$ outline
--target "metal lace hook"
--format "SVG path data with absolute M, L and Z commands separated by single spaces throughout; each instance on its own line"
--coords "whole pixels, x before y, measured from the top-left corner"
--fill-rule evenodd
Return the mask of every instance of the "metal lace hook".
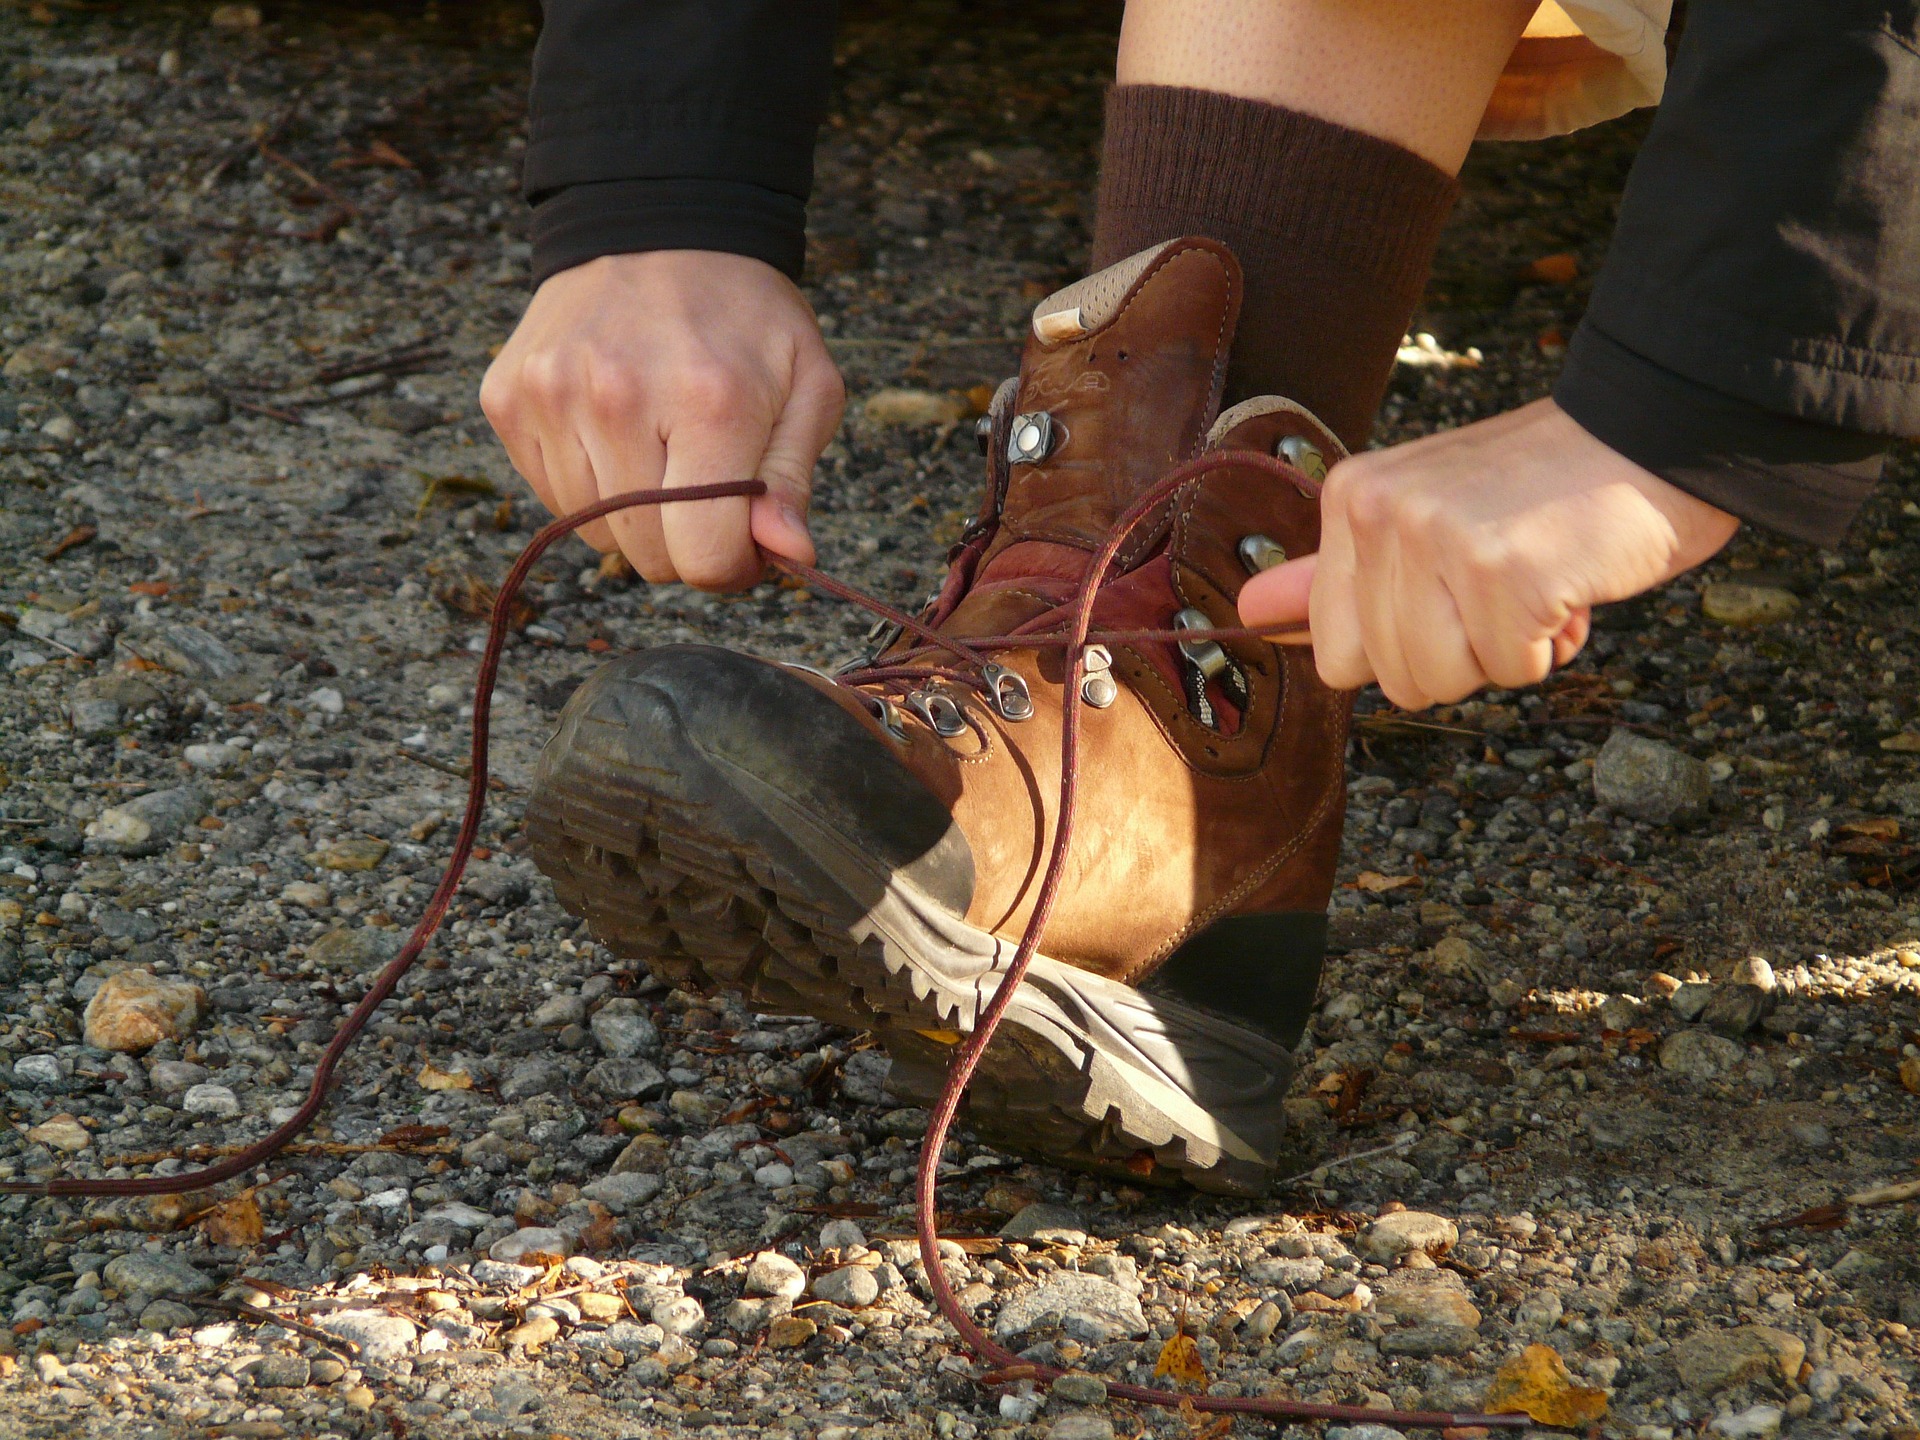
M 1026 721 L 1034 715 L 1034 707 L 1026 681 L 1016 673 L 996 663 L 990 662 L 982 668 L 982 675 L 990 699 L 996 711 L 1002 718 L 1012 722 Z

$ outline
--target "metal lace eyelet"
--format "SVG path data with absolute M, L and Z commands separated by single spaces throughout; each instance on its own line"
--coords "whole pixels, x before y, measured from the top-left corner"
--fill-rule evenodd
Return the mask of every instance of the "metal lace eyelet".
M 957 703 L 949 696 L 939 691 L 913 691 L 906 698 L 907 704 L 940 737 L 950 739 L 962 734 L 967 728 L 965 719 Z
M 1238 556 L 1249 574 L 1257 574 L 1282 564 L 1289 558 L 1285 550 L 1278 542 L 1263 534 L 1250 534 L 1240 540 L 1237 547 Z
M 1011 424 L 1008 442 L 1008 461 L 1013 464 L 1035 464 L 1045 459 L 1057 445 L 1061 431 L 1049 412 L 1039 411 L 1016 415 Z
M 897 740 L 906 741 L 908 737 L 904 717 L 898 706 L 888 699 L 876 696 L 866 696 L 866 702 L 870 711 L 890 735 Z
M 1323 452 L 1304 437 L 1295 435 L 1285 437 L 1276 444 L 1275 452 L 1277 456 L 1292 465 L 1311 480 L 1318 481 L 1324 480 L 1328 469 Z
M 1227 654 L 1217 642 L 1211 640 L 1191 641 L 1178 641 L 1178 647 L 1183 656 L 1209 680 L 1226 670 L 1230 662 Z M 1214 628 L 1212 620 L 1202 611 L 1192 606 L 1177 612 L 1172 623 L 1177 630 L 1208 629 Z
M 1034 715 L 1034 706 L 1026 683 L 1022 677 L 1000 665 L 989 662 L 983 669 L 982 674 L 995 710 L 1002 718 L 1012 722 L 1026 721 Z
M 1094 709 L 1106 709 L 1116 702 L 1118 692 L 1117 682 L 1112 672 L 1112 655 L 1104 645 L 1091 645 L 1085 651 L 1083 657 L 1084 671 L 1080 691 L 1082 700 Z

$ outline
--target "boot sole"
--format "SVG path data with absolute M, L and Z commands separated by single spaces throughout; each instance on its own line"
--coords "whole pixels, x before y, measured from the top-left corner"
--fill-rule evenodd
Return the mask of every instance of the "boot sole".
M 628 724 L 602 716 L 584 692 L 569 709 L 543 757 L 526 818 L 532 855 L 569 911 L 585 918 L 597 941 L 684 989 L 732 989 L 767 1013 L 800 1013 L 874 1033 L 894 1059 L 888 1088 L 907 1099 L 930 1103 L 941 1091 L 953 1048 L 996 993 L 1015 946 L 958 919 L 896 875 L 876 873 L 875 862 L 756 775 L 709 751 L 677 723 L 648 736 L 649 764 L 635 764 Z M 1218 1015 L 1037 955 L 975 1075 L 962 1116 L 987 1141 L 1139 1182 L 1175 1183 L 1232 1195 L 1259 1194 L 1273 1178 L 1295 1060 L 1276 1040 Z M 603 671 L 589 687 L 639 683 Z

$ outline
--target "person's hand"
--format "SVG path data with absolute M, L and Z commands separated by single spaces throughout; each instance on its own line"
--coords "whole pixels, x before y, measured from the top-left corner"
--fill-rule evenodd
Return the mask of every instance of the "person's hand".
M 1588 637 L 1591 606 L 1629 598 L 1706 561 L 1734 535 L 1738 520 L 1674 487 L 1601 443 L 1550 400 L 1543 400 L 1498 417 L 1389 449 L 1362 453 L 1333 467 L 1322 495 L 1322 549 L 1249 579 L 1238 601 L 1244 625 L 1265 628 L 1307 620 L 1319 674 L 1335 688 L 1357 688 L 1376 679 L 1389 700 L 1410 711 L 1460 699 L 1483 687 L 1516 688 L 1537 682 L 1578 653 Z
M 647 580 L 721 589 L 750 585 L 761 573 L 760 549 L 809 564 L 815 555 L 805 521 L 814 464 L 838 427 L 845 391 L 807 302 L 789 280 L 760 260 L 717 252 L 681 250 L 606 256 L 546 279 L 481 384 L 481 404 L 513 462 L 551 512 L 563 516 L 620 493 L 758 478 L 768 485 L 767 495 L 621 511 L 578 532 L 597 550 L 621 550 Z

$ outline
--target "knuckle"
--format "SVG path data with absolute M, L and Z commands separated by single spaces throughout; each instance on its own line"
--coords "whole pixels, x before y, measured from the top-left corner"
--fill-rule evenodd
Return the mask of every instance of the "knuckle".
M 545 351 L 538 351 L 523 360 L 519 366 L 517 384 L 509 383 L 510 387 L 527 397 L 539 408 L 552 410 L 565 398 L 569 385 L 569 371 L 558 355 Z
M 696 418 L 717 420 L 729 418 L 742 406 L 746 389 L 731 367 L 710 361 L 689 364 L 683 368 L 675 383 L 676 406 Z
M 640 402 L 641 388 L 634 373 L 627 367 L 602 361 L 590 361 L 586 367 L 581 387 L 583 401 L 589 413 L 601 418 L 620 418 L 632 413 Z
M 1343 494 L 1345 512 L 1354 531 L 1366 535 L 1379 535 L 1394 525 L 1399 500 L 1391 483 L 1374 471 L 1360 471 L 1347 481 Z

